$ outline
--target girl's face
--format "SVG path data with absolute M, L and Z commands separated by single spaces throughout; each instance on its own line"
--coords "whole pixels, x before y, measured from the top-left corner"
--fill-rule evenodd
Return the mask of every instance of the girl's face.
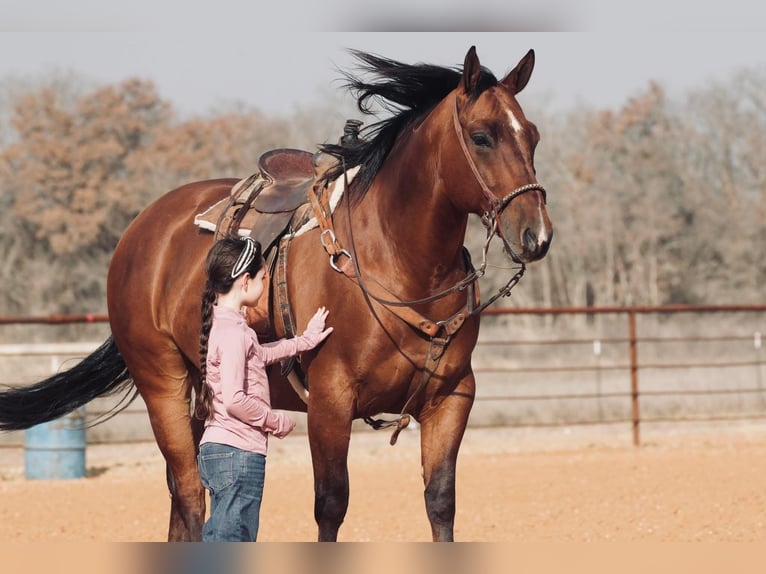
M 243 287 L 243 293 L 242 304 L 249 306 L 256 306 L 265 289 L 266 283 L 269 279 L 267 271 L 264 265 L 252 278 L 247 272 L 244 276 Z

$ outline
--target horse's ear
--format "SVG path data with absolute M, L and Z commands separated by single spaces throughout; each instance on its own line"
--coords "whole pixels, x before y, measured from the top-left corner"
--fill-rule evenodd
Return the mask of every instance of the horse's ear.
M 501 83 L 515 95 L 524 89 L 528 82 L 534 67 L 535 59 L 535 54 L 533 49 L 528 52 L 517 65 L 501 82 Z
M 463 72 L 461 84 L 465 93 L 471 94 L 477 87 L 481 68 L 478 56 L 477 57 L 475 46 L 471 46 L 466 55 L 463 68 Z

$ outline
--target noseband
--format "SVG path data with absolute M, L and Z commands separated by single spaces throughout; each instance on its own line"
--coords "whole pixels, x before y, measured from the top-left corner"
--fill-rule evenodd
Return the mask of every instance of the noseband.
M 464 155 L 489 204 L 489 208 L 482 217 L 485 226 L 490 227 L 490 222 L 494 222 L 506 207 L 510 204 L 512 200 L 529 191 L 539 191 L 541 195 L 543 203 L 547 203 L 547 193 L 543 186 L 537 183 L 526 184 L 514 190 L 501 199 L 499 199 L 492 193 L 478 169 L 468 149 L 458 115 L 458 106 L 456 97 L 453 112 L 453 123 L 457 137 Z

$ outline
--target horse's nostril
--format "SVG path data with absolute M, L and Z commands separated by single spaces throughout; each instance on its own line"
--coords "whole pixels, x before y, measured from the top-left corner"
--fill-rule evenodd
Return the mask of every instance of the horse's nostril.
M 537 237 L 535 233 L 531 229 L 527 228 L 523 234 L 523 243 L 527 251 L 533 252 L 537 250 Z

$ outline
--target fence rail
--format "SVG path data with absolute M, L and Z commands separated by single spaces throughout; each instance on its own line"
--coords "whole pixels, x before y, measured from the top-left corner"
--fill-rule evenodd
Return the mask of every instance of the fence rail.
M 766 396 L 761 334 L 766 332 L 766 305 L 674 306 L 525 308 L 487 309 L 473 363 L 478 383 L 477 409 L 488 411 L 471 418 L 474 424 L 487 425 L 498 419 L 507 426 L 542 427 L 630 424 L 634 445 L 640 445 L 642 425 L 663 422 L 691 422 L 744 421 L 766 419 Z M 58 355 L 84 354 L 85 347 L 96 348 L 94 343 L 73 343 L 42 347 L 17 344 L 0 345 L 0 359 L 26 354 L 50 355 L 53 369 Z M 48 317 L 0 317 L 0 325 L 58 325 L 107 322 L 106 315 L 60 315 Z M 530 330 L 537 336 L 517 337 L 517 331 L 494 324 L 515 316 L 559 322 L 580 321 L 578 327 L 567 330 L 546 326 Z M 682 408 L 675 400 L 706 401 L 704 413 Z M 596 329 L 600 317 L 609 317 L 618 321 L 607 334 Z M 562 414 L 562 403 L 575 403 L 574 414 Z M 681 316 L 692 316 L 696 319 L 682 328 L 677 325 Z M 650 315 L 655 320 L 642 328 L 639 319 Z M 538 414 L 524 418 L 523 413 L 534 408 Z M 730 316 L 725 329 L 720 318 Z M 661 377 L 674 376 L 673 385 Z M 485 325 L 489 325 L 489 334 L 485 336 Z
M 528 422 L 517 426 L 543 426 L 588 425 L 626 423 L 632 424 L 632 439 L 637 447 L 640 443 L 640 430 L 642 423 L 673 422 L 704 422 L 766 419 L 766 409 L 760 408 L 757 412 L 713 413 L 701 415 L 649 416 L 641 414 L 641 398 L 679 396 L 690 397 L 695 396 L 760 395 L 762 407 L 766 405 L 763 383 L 762 333 L 766 330 L 766 305 L 668 305 L 670 306 L 522 308 L 495 308 L 484 311 L 484 316 L 570 316 L 591 317 L 609 315 L 625 317 L 627 336 L 511 339 L 490 338 L 479 342 L 480 346 L 512 345 L 516 347 L 575 346 L 593 346 L 594 355 L 600 355 L 603 345 L 627 345 L 622 361 L 609 364 L 540 364 L 509 367 L 488 367 L 476 362 L 476 376 L 502 373 L 508 375 L 530 374 L 581 373 L 628 372 L 630 379 L 629 389 L 621 392 L 609 392 L 537 394 L 493 395 L 481 396 L 478 400 L 505 401 L 533 401 L 626 399 L 630 400 L 630 416 L 609 418 L 600 417 L 550 422 Z M 680 314 L 697 315 L 703 318 L 696 325 L 714 329 L 707 316 L 725 314 L 744 314 L 753 318 L 758 327 L 746 333 L 669 335 L 639 333 L 638 317 L 643 315 L 675 316 Z M 751 367 L 755 372 L 756 386 L 738 386 L 731 388 L 708 388 L 640 389 L 640 374 L 656 371 L 728 370 Z M 640 360 L 639 348 L 646 345 L 665 346 L 673 343 L 706 344 L 724 342 L 751 342 L 758 356 L 754 359 L 728 359 L 704 360 L 696 359 L 656 362 Z

